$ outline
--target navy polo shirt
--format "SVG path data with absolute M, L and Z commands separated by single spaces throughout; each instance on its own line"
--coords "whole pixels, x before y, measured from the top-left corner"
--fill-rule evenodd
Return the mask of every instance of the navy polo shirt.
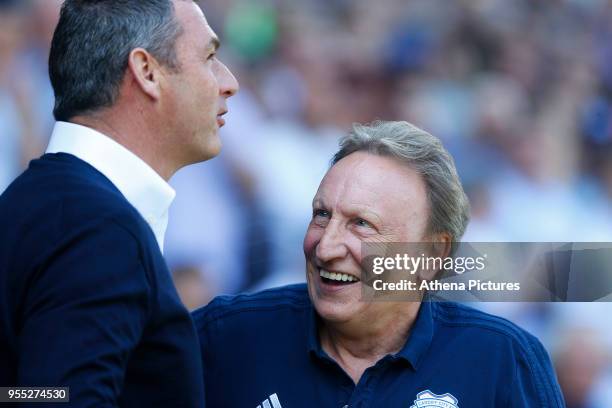
M 544 408 L 565 406 L 549 357 L 537 339 L 507 320 L 455 303 L 423 302 L 415 323 L 403 348 L 396 354 L 388 355 L 366 370 L 357 385 L 321 347 L 317 330 L 318 317 L 308 296 L 306 284 L 282 287 L 250 295 L 226 296 L 218 297 L 207 306 L 193 313 L 201 342 L 207 407 L 293 408 L 302 407 L 399 407 L 410 408 L 433 407 L 453 408 L 532 407 Z

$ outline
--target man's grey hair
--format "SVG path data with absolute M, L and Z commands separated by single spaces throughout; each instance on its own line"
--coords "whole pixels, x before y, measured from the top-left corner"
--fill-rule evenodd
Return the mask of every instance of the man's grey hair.
M 345 157 L 355 152 L 361 151 L 376 155 L 392 157 L 405 164 L 421 175 L 428 190 L 428 198 L 430 209 L 430 218 L 428 222 L 428 232 L 433 234 L 446 232 L 450 234 L 453 242 L 452 251 L 462 236 L 469 220 L 469 203 L 457 173 L 453 159 L 443 146 L 439 139 L 419 128 L 405 121 L 376 121 L 368 125 L 354 124 L 351 132 L 340 141 L 340 149 L 334 156 L 332 160 L 332 166 Z

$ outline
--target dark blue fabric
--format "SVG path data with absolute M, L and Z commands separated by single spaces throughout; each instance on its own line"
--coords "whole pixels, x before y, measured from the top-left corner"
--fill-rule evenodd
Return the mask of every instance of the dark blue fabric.
M 439 396 L 449 393 L 458 400 L 458 407 L 478 408 L 509 407 L 563 407 L 564 403 L 548 355 L 536 338 L 506 320 L 454 303 L 423 303 L 405 346 L 396 354 L 387 356 L 365 372 L 357 385 L 321 347 L 317 332 L 317 316 L 309 299 L 305 285 L 294 285 L 250 295 L 218 297 L 207 306 L 193 313 L 200 338 L 205 376 L 207 406 L 219 407 L 256 407 L 273 394 L 277 394 L 282 408 L 312 407 L 413 407 L 418 393 L 428 390 Z
M 30 163 L 29 168 L 0 196 L 0 386 L 70 386 L 70 407 L 202 407 L 204 396 L 199 346 L 191 317 L 179 299 L 153 233 L 144 220 L 107 178 L 88 164 L 71 155 L 59 153 L 46 155 Z

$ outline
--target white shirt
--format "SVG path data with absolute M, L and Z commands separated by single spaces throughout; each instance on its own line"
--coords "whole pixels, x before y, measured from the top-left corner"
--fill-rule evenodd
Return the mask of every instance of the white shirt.
M 163 253 L 164 238 L 168 223 L 168 211 L 176 193 L 173 188 L 145 162 L 129 150 L 109 137 L 91 128 L 67 122 L 56 122 L 46 153 L 67 153 L 73 155 L 89 164 L 109 179 L 133 207 L 135 207 L 151 228 Z

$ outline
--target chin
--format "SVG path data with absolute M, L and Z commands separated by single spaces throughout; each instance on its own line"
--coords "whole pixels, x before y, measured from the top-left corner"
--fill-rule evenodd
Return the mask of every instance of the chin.
M 317 300 L 313 302 L 318 315 L 320 316 L 323 321 L 333 323 L 343 323 L 351 321 L 355 317 L 359 315 L 360 304 L 354 304 L 358 301 L 352 301 L 347 304 L 322 300 Z
M 353 317 L 358 316 L 362 307 L 363 306 L 358 297 L 337 297 L 323 296 L 315 289 L 311 291 L 309 286 L 309 292 L 311 300 L 319 316 L 325 321 L 339 323 L 350 321 Z
M 213 158 L 217 156 L 221 153 L 222 147 L 221 141 L 218 138 L 216 134 L 210 136 L 204 146 L 202 146 L 201 153 L 201 161 L 205 161 Z
M 208 155 L 207 153 L 208 158 L 206 159 L 210 159 L 213 158 L 217 156 L 221 153 L 222 147 L 220 143 L 207 151 Z

